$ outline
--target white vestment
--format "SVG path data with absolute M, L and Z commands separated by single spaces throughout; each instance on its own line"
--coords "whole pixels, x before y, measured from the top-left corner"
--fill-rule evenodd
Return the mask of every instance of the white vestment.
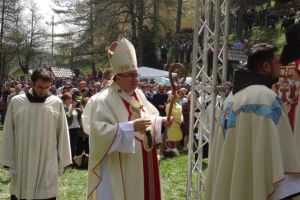
M 107 200 L 136 200 L 151 199 L 156 200 L 161 199 L 159 177 L 155 145 L 150 151 L 146 152 L 143 142 L 144 136 L 137 132 L 134 132 L 133 123 L 131 120 L 132 113 L 126 108 L 126 105 L 131 106 L 131 99 L 130 95 L 126 93 L 116 84 L 112 82 L 112 85 L 107 87 L 104 91 L 94 95 L 87 104 L 82 115 L 83 125 L 85 132 L 89 134 L 90 146 L 88 181 L 88 199 Z M 154 141 L 160 139 L 162 118 L 158 116 L 158 112 L 152 104 L 148 102 L 144 94 L 140 90 L 136 89 L 135 94 L 141 106 L 141 117 L 146 117 L 152 120 L 152 137 Z M 144 186 L 149 183 L 149 188 Z M 153 156 L 150 159 L 149 155 Z
M 230 94 L 226 100 L 224 105 L 224 109 L 217 125 L 209 158 L 209 165 L 206 186 L 206 200 L 271 200 L 278 200 L 300 192 L 300 162 L 296 142 L 296 138 L 292 131 L 286 114 L 277 95 L 265 86 L 261 85 L 253 85 L 245 88 L 238 92 L 234 95 Z
M 10 193 L 21 199 L 45 199 L 57 196 L 58 182 L 58 175 L 63 172 L 64 167 L 72 163 L 70 150 L 69 137 L 66 117 L 62 101 L 57 96 L 49 96 L 44 103 L 31 103 L 25 94 L 14 96 L 8 108 L 4 126 L 4 129 L 0 159 L 1 164 L 8 167 L 16 173 L 11 177 L 10 189 Z

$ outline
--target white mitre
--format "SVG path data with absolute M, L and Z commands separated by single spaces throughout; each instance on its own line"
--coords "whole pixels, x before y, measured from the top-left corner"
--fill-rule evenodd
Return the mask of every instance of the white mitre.
M 112 43 L 109 48 L 108 53 L 109 58 L 111 66 L 115 74 L 125 73 L 130 71 L 137 70 L 138 70 L 137 65 L 137 61 L 135 49 L 131 42 L 125 38 L 121 38 L 121 39 Z

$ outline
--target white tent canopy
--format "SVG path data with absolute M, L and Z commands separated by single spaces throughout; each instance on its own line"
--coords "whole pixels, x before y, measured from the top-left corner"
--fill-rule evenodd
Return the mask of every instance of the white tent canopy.
M 160 70 L 148 67 L 143 66 L 138 68 L 138 73 L 140 76 L 140 78 L 151 79 L 157 77 L 168 77 L 169 72 L 168 71 Z
M 51 67 L 52 70 L 55 77 L 58 78 L 69 78 L 75 75 L 73 71 L 74 70 L 72 70 L 69 68 L 53 67 Z

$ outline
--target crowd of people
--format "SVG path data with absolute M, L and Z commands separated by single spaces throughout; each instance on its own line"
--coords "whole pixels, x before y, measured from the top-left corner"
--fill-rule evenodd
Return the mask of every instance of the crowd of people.
M 190 89 L 186 84 L 178 86 L 178 96 L 172 96 L 170 87 L 153 83 L 139 82 L 136 67 L 126 69 L 119 67 L 118 63 L 105 70 L 101 80 L 96 80 L 88 76 L 80 80 L 75 77 L 68 79 L 54 79 L 51 69 L 46 67 L 34 70 L 31 79 L 25 78 L 19 79 L 9 78 L 1 86 L 0 100 L 1 104 L 1 122 L 4 126 L 3 142 L 0 163 L 7 168 L 12 176 L 11 191 L 11 199 L 56 199 L 57 191 L 56 185 L 58 176 L 62 175 L 64 168 L 68 166 L 82 167 L 79 157 L 88 156 L 89 177 L 88 192 L 89 199 L 96 194 L 100 198 L 119 199 L 119 197 L 113 198 L 117 192 L 106 193 L 107 186 L 113 192 L 106 175 L 118 176 L 120 169 L 110 165 L 122 154 L 122 160 L 121 165 L 127 165 L 125 169 L 132 169 L 140 165 L 140 160 L 144 159 L 153 164 L 151 167 L 143 165 L 144 170 L 137 180 L 143 188 L 138 196 L 133 198 L 132 187 L 125 187 L 126 196 L 132 199 L 139 199 L 148 190 L 155 187 L 156 198 L 160 200 L 160 192 L 157 160 L 156 147 L 160 140 L 158 136 L 162 133 L 167 135 L 167 144 L 163 156 L 169 156 L 168 152 L 173 152 L 171 156 L 178 155 L 179 151 L 187 151 L 187 142 L 188 132 L 183 124 L 189 124 L 188 119 L 183 117 L 190 111 L 181 109 L 189 103 L 186 97 Z M 154 174 L 156 177 L 151 188 L 147 188 L 149 183 L 142 183 L 144 178 L 150 179 Z M 175 102 L 171 114 L 172 124 L 165 116 L 169 112 L 171 99 Z M 111 142 L 111 136 L 115 130 L 114 125 L 118 125 L 116 138 Z M 124 39 L 120 43 L 128 48 L 132 46 L 130 42 Z M 34 153 L 22 155 L 26 157 L 25 161 L 19 157 L 22 151 Z M 38 171 L 37 177 L 43 181 L 39 182 L 31 177 L 34 173 Z M 48 187 L 44 185 L 47 178 L 52 179 Z M 104 184 L 97 187 L 99 183 L 98 176 L 102 178 Z M 99 162 L 106 166 L 100 170 Z M 123 114 L 120 104 L 124 105 L 125 110 Z M 127 96 L 127 91 L 132 91 L 132 96 Z M 144 136 L 144 131 L 149 132 L 150 135 Z M 44 139 L 49 141 L 49 145 L 45 145 Z M 102 99 L 107 90 L 108 96 Z M 96 167 L 101 174 L 94 172 Z M 123 134 L 132 135 L 123 138 Z M 53 159 L 56 154 L 59 160 Z M 35 162 L 31 161 L 36 155 Z M 135 82 L 128 82 L 129 78 Z M 115 102 L 118 98 L 122 102 Z M 59 173 L 54 173 L 57 168 Z M 149 175 L 144 173 L 149 170 Z M 29 167 L 32 170 L 26 171 Z M 132 173 L 131 170 L 125 173 Z M 111 62 L 115 62 L 112 57 Z M 47 177 L 52 174 L 52 178 Z M 132 132 L 128 132 L 129 128 Z
M 253 8 L 246 9 L 242 14 L 243 18 L 244 26 L 245 31 L 251 31 L 253 27 L 259 26 L 264 27 L 275 28 L 277 24 L 281 22 L 281 29 L 285 29 L 289 27 L 289 26 L 299 22 L 300 18 L 300 11 L 293 8 L 277 9 L 269 7 L 266 7 L 261 9 L 257 10 Z M 243 12 L 239 9 L 238 9 L 234 12 L 233 12 L 231 16 L 233 21 L 233 27 L 235 31 L 238 23 L 238 20 L 239 12 Z
M 49 91 L 52 95 L 58 96 L 63 102 L 65 108 L 70 136 L 70 142 L 72 154 L 72 157 L 79 156 L 84 153 L 89 154 L 88 139 L 88 135 L 84 133 L 82 126 L 81 117 L 84 108 L 90 97 L 104 89 L 113 76 L 113 70 L 109 68 L 103 72 L 103 78 L 99 81 L 90 77 L 81 80 L 74 77 L 72 78 L 56 78 L 53 83 Z M 183 138 L 188 138 L 188 130 L 182 132 L 181 129 L 185 129 L 188 124 L 187 118 L 188 114 L 187 113 L 183 119 L 182 107 L 187 105 L 190 88 L 190 85 L 177 85 L 178 94 L 177 103 L 174 108 L 180 112 L 176 114 L 178 126 L 169 130 L 170 138 L 172 138 L 172 134 L 176 134 L 178 135 L 175 140 L 173 141 L 179 143 L 175 145 L 169 144 L 170 148 L 178 148 L 185 151 L 187 150 L 187 139 L 183 143 Z M 4 124 L 6 113 L 11 100 L 14 96 L 27 93 L 31 87 L 30 79 L 24 79 L 9 77 L 0 87 L 0 123 Z M 165 116 L 168 111 L 168 102 L 170 101 L 171 91 L 171 87 L 169 86 L 156 84 L 157 83 L 140 82 L 138 86 L 144 93 L 149 101 L 159 110 L 160 116 Z
M 102 80 L 54 80 L 52 69 L 46 67 L 35 70 L 29 79 L 7 81 L 1 87 L 1 118 L 4 122 L 3 139 L 1 144 L 0 163 L 9 171 L 11 178 L 10 191 L 12 200 L 19 199 L 45 199 L 56 200 L 58 176 L 63 174 L 64 168 L 74 163 L 77 156 L 89 153 L 87 199 L 131 200 L 149 199 L 162 200 L 157 144 L 163 142 L 162 137 L 167 136 L 165 153 L 170 149 L 176 154 L 187 149 L 191 96 L 190 88 L 186 86 L 178 86 L 177 93 L 173 94 L 168 86 L 139 82 L 135 49 L 127 38 L 121 38 L 111 44 L 108 50 L 108 54 L 111 65 L 103 74 Z M 215 134 L 210 152 L 205 195 L 206 200 L 228 199 L 232 200 L 275 199 L 292 199 L 300 194 L 299 123 L 291 123 L 277 94 L 271 87 L 278 82 L 281 64 L 295 64 L 295 70 L 299 75 L 300 67 L 300 23 L 288 28 L 286 35 L 287 42 L 280 56 L 277 47 L 263 42 L 250 47 L 247 65 L 242 69 L 236 71 L 232 90 L 220 107 L 221 111 L 216 124 Z M 300 107 L 296 107 L 292 120 L 299 120 Z M 207 102 L 206 107 L 215 106 Z M 171 116 L 167 117 L 168 112 Z

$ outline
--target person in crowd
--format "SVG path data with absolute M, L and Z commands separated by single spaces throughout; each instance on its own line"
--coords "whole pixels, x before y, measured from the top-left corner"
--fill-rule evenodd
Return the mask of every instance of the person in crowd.
M 25 93 L 27 93 L 29 91 L 30 87 L 30 85 L 28 84 L 24 84 L 23 91 Z
M 10 190 L 12 200 L 21 199 L 56 199 L 58 188 L 58 176 L 62 175 L 64 168 L 72 163 L 70 149 L 67 122 L 62 101 L 56 96 L 49 94 L 49 90 L 52 84 L 53 78 L 53 74 L 51 70 L 47 68 L 39 68 L 34 71 L 31 76 L 32 88 L 25 94 L 18 95 L 12 98 L 8 108 L 4 126 L 3 136 L 1 145 L 0 164 L 8 168 L 11 177 Z
M 101 83 L 97 81 L 98 82 L 93 83 L 94 94 L 95 93 L 97 93 L 101 91 Z
M 243 18 L 243 19 L 245 23 L 246 27 L 246 31 L 251 31 L 253 26 L 254 20 L 254 16 L 251 10 L 249 9 L 244 13 Z
M 136 55 L 133 45 L 126 38 L 122 38 L 117 42 L 113 42 L 109 48 L 108 55 L 115 75 L 112 82 L 101 92 L 93 96 L 94 100 L 87 103 L 82 116 L 84 131 L 90 136 L 90 148 L 88 178 L 88 199 L 132 200 L 151 199 L 158 200 L 162 199 L 161 194 L 159 172 L 156 151 L 156 142 L 160 139 L 161 128 L 162 124 L 167 125 L 171 123 L 164 118 L 159 116 L 159 112 L 146 98 L 142 91 L 137 88 L 139 80 L 138 77 Z
M 284 16 L 282 21 L 281 30 L 286 30 L 292 25 L 295 23 L 294 19 L 286 16 Z
M 78 131 L 80 127 L 78 117 L 79 115 L 77 109 L 75 108 L 79 106 L 77 105 L 80 104 L 80 101 L 75 98 L 73 98 L 74 96 L 70 93 L 65 93 L 61 98 L 63 102 L 68 124 L 69 134 L 71 150 L 72 159 L 75 155 L 76 156 L 78 133 Z
M 80 155 L 84 153 L 87 154 L 89 154 L 89 135 L 84 132 L 82 121 L 82 113 L 86 105 L 89 100 L 89 97 L 85 97 L 81 100 L 80 109 L 78 112 L 79 114 L 79 123 L 80 125 L 77 144 L 77 155 Z M 79 112 L 80 111 L 82 112 Z
M 87 82 L 85 80 L 81 80 L 78 85 L 78 89 L 83 93 L 83 90 L 87 89 Z
M 181 107 L 186 101 L 187 103 L 187 99 L 185 95 L 186 91 L 186 89 L 184 88 L 180 88 L 177 93 L 178 93 L 178 97 L 177 102 Z
M 173 118 L 171 126 L 168 128 L 167 133 L 167 139 L 168 147 L 171 149 L 178 149 L 179 142 L 183 139 L 183 134 L 181 129 L 181 125 L 183 120 L 182 111 L 182 106 L 177 103 L 178 99 L 178 95 L 176 94 L 175 96 L 171 95 L 170 96 L 168 99 L 168 104 L 166 105 L 165 112 L 168 114 L 170 110 L 171 101 L 175 102 L 174 103 L 172 107 L 171 114 L 172 118 Z
M 112 68 L 107 68 L 103 73 L 102 84 L 102 88 L 105 88 L 112 79 L 113 75 L 114 77 L 114 72 Z
M 68 83 L 62 87 L 61 93 L 57 94 L 59 95 L 57 96 L 61 98 L 64 94 L 69 93 L 70 93 L 73 87 L 72 86 L 70 83 Z
M 272 45 L 264 43 L 254 45 L 250 50 L 248 56 L 247 69 L 236 70 L 232 93 L 228 96 L 224 104 L 224 108 L 217 123 L 209 158 L 208 172 L 206 186 L 205 199 L 209 200 L 232 199 L 230 200 L 277 199 L 290 199 L 294 196 L 299 194 L 300 190 L 300 161 L 294 134 L 293 133 L 286 114 L 283 109 L 280 99 L 273 90 L 271 90 L 272 85 L 278 81 L 280 70 L 280 61 L 278 52 L 276 47 Z
M 167 59 L 168 49 L 165 43 L 164 45 L 162 45 L 160 49 L 161 59 L 161 63 L 163 64 L 167 64 Z
M 149 84 L 148 92 L 148 96 L 150 100 L 151 103 L 153 98 L 153 97 L 155 93 L 155 88 L 154 90 L 155 86 L 154 84 Z
M 10 82 L 6 82 L 4 85 L 4 87 L 2 88 L 0 100 L 0 110 L 1 120 L 1 124 L 4 124 L 6 114 L 8 105 L 7 100 L 7 99 L 10 94 L 10 90 L 11 86 Z
M 167 103 L 168 97 L 168 96 L 165 92 L 165 87 L 162 85 L 158 85 L 157 90 L 157 91 L 153 96 L 152 101 L 151 101 L 154 106 L 156 107 L 159 112 L 160 116 L 166 116 L 165 107 Z
M 143 83 L 140 87 L 143 92 L 144 93 L 146 97 L 149 102 L 152 102 L 152 96 L 150 95 L 152 95 L 149 90 L 150 86 L 146 83 L 144 85 Z
M 11 91 L 11 93 L 7 98 L 7 100 L 8 106 L 10 102 L 13 97 L 17 95 L 25 93 L 22 91 L 22 85 L 21 84 L 17 84 L 17 86 L 16 84 L 12 93 Z

